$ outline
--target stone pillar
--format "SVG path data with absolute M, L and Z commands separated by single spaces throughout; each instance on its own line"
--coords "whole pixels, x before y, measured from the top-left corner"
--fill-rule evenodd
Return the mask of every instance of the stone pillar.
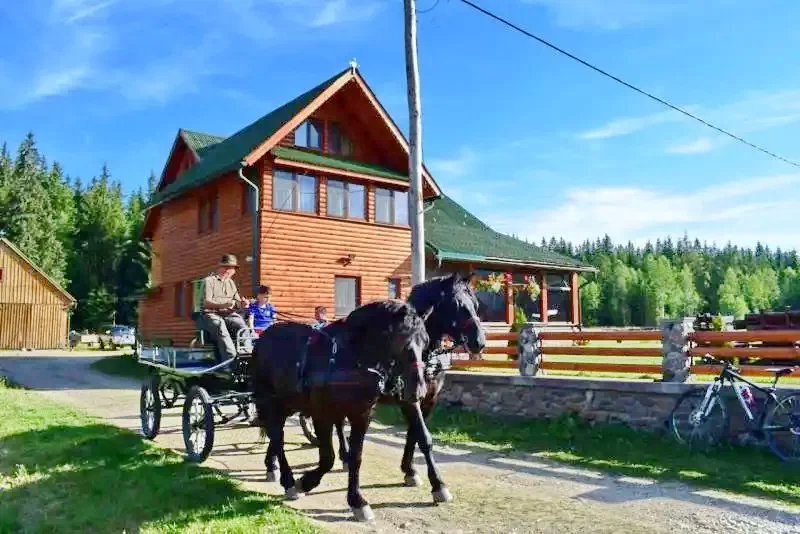
M 541 365 L 542 353 L 541 341 L 534 327 L 530 325 L 526 325 L 521 330 L 518 337 L 518 363 L 521 376 L 536 376 Z
M 667 319 L 662 322 L 663 341 L 662 346 L 663 355 L 662 366 L 662 382 L 685 382 L 690 374 L 689 342 L 688 338 L 693 326 L 682 319 Z

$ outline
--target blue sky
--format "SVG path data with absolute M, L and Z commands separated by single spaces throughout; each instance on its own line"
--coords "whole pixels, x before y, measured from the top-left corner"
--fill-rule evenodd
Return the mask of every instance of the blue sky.
M 800 171 L 720 136 L 487 19 L 455 0 L 440 0 L 433 10 L 419 15 L 419 30 L 425 159 L 444 190 L 497 229 L 535 239 L 556 234 L 578 242 L 607 232 L 614 240 L 642 242 L 669 234 L 752 246 L 758 239 L 773 246 L 800 247 L 795 218 Z M 33 129 L 46 156 L 60 161 L 70 175 L 88 179 L 106 162 L 128 192 L 144 182 L 151 169 L 159 174 L 179 126 L 227 135 L 342 69 L 355 56 L 366 79 L 399 124 L 407 125 L 401 0 L 32 0 L 0 3 L 0 138 L 15 148 L 26 132 Z M 800 3 L 790 1 L 684 0 L 476 0 L 483 5 L 616 74 L 788 158 L 800 160 L 800 70 L 794 68 L 800 43 Z M 437 0 L 418 0 L 420 10 L 432 7 Z

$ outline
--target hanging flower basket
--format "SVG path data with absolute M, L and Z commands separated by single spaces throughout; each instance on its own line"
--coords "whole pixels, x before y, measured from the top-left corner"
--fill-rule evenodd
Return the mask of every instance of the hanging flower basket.
M 492 272 L 485 280 L 481 279 L 476 281 L 476 290 L 481 291 L 499 293 L 503 290 L 504 280 L 503 276 Z
M 535 276 L 525 275 L 524 278 L 524 284 L 521 289 L 527 293 L 528 293 L 531 299 L 536 299 L 539 295 L 541 291 L 540 287 L 536 281 Z

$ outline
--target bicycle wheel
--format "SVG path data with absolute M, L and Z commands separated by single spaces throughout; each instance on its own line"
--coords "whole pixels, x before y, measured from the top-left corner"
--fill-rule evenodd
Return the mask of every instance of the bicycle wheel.
M 763 430 L 765 434 L 768 445 L 775 455 L 785 461 L 800 462 L 800 394 L 794 393 L 781 398 L 768 414 L 764 422 Z
M 700 408 L 706 394 L 705 390 L 693 390 L 685 393 L 678 400 L 670 416 L 670 427 L 677 441 L 697 449 L 704 449 L 714 446 L 728 434 L 729 418 L 724 402 L 717 393 L 712 394 L 710 401 L 711 407 L 707 414 L 703 414 Z

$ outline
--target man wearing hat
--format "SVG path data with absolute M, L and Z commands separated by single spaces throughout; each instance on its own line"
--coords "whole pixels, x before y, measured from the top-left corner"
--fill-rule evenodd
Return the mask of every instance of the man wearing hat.
M 232 254 L 224 254 L 217 270 L 204 279 L 204 292 L 202 322 L 202 328 L 211 335 L 218 348 L 218 356 L 224 359 L 229 359 L 236 356 L 236 350 L 232 336 L 247 326 L 242 316 L 237 312 L 237 308 L 248 307 L 249 301 L 241 297 L 235 283 L 232 278 L 238 267 L 237 257 Z

